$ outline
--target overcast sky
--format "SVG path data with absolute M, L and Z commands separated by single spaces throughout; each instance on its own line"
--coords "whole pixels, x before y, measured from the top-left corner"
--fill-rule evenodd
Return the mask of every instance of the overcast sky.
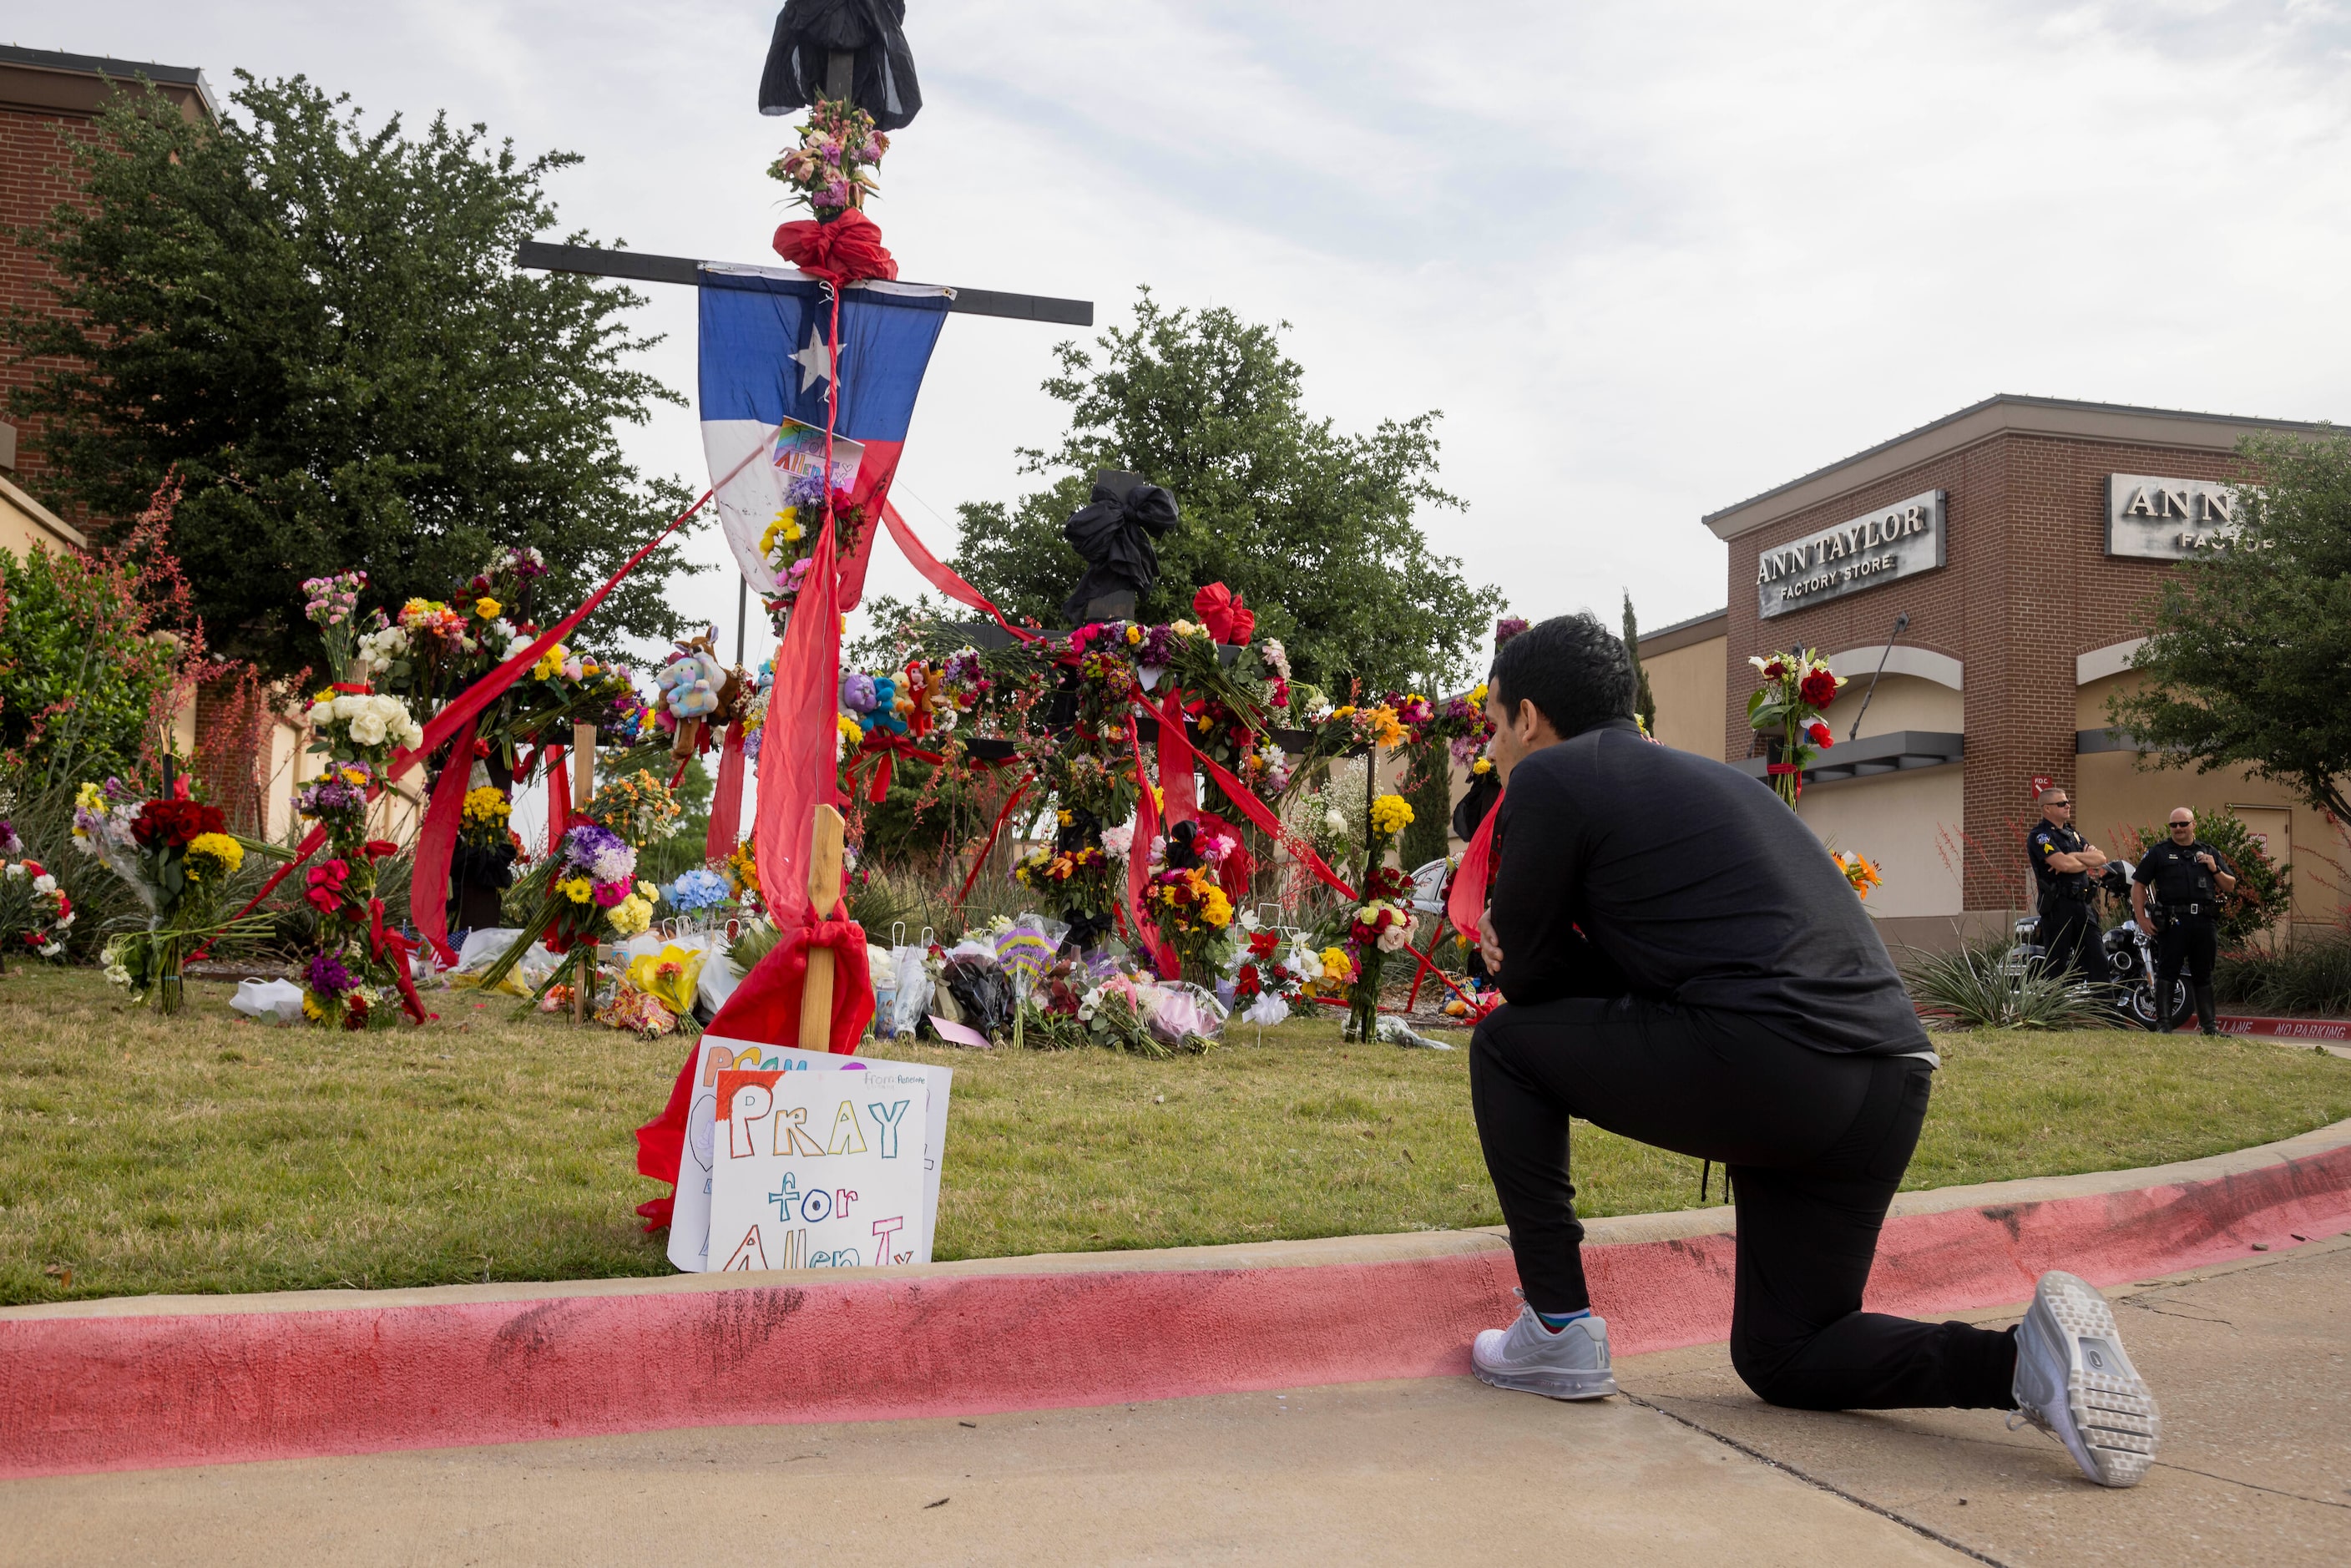
M 1469 507 L 1427 519 L 1436 545 L 1532 618 L 1633 596 L 1649 627 L 1722 606 L 1725 555 L 1699 517 L 2000 391 L 2306 420 L 2344 415 L 2351 322 L 2339 306 L 2351 245 L 2349 6 L 2326 4 L 1694 4 L 1482 5 L 907 0 L 925 109 L 890 152 L 873 214 L 908 278 L 1089 298 L 1112 320 L 1146 282 L 1165 301 L 1287 321 L 1311 409 L 1346 428 L 1442 409 L 1445 482 Z M 564 225 L 647 251 L 760 262 L 784 208 L 764 170 L 787 126 L 755 110 L 773 5 L 425 0 L 383 5 L 117 1 L 18 15 L 13 43 L 202 68 L 223 97 L 236 68 L 310 78 L 369 110 L 483 121 L 527 152 L 567 148 L 587 162 L 554 181 Z M 1061 411 L 1038 390 L 1061 328 L 955 317 L 942 334 L 896 489 L 907 517 L 947 556 L 956 502 L 1018 495 L 1015 444 L 1051 445 Z M 695 335 L 690 290 L 649 286 L 655 373 L 691 394 Z M 644 467 L 706 484 L 692 410 L 663 409 L 628 444 Z M 732 630 L 734 580 L 711 573 L 683 597 Z M 915 580 L 883 545 L 873 581 L 904 592 Z

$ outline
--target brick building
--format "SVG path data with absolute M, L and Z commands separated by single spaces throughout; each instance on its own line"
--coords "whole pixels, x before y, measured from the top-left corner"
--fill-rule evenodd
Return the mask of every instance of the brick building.
M 46 219 L 77 193 L 68 175 L 67 138 L 84 134 L 107 98 L 144 78 L 192 120 L 214 119 L 216 107 L 200 69 L 0 46 L 0 309 L 42 311 L 55 308 L 47 288 L 52 274 L 38 256 L 16 243 L 17 233 Z M 33 381 L 44 362 L 19 363 L 0 352 L 0 469 L 13 470 L 36 493 L 46 472 L 37 429 L 4 409 L 12 392 Z
M 2344 828 L 2237 768 L 2206 774 L 2142 769 L 2133 740 L 2107 728 L 2105 700 L 2133 680 L 2126 664 L 2144 634 L 2144 612 L 2163 576 L 2231 525 L 2241 439 L 2257 431 L 2313 432 L 2301 423 L 2001 395 L 1717 512 L 1703 520 L 1729 548 L 1727 610 L 1642 638 L 1665 740 L 1763 775 L 1760 741 L 1745 725 L 1753 655 L 1803 645 L 1821 651 L 1849 684 L 1827 716 L 1836 741 L 1810 771 L 1799 814 L 1822 837 L 1882 862 L 1887 882 L 1869 901 L 1890 942 L 1938 946 L 2029 905 L 2022 842 L 2036 778 L 2074 791 L 2080 828 L 2112 853 L 2126 827 L 2161 821 L 2171 807 L 2231 808 L 2295 869 L 2294 922 L 2323 923 L 2342 905 L 2338 866 L 2351 861 Z M 1884 667 L 1855 740 L 1848 739 L 1875 672 Z

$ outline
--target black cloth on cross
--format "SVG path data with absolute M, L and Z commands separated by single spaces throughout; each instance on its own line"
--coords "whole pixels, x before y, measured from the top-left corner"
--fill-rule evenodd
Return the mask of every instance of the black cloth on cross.
M 764 115 L 783 115 L 809 106 L 825 91 L 831 53 L 853 53 L 850 99 L 884 131 L 895 131 L 912 121 L 923 105 L 911 53 L 903 31 L 904 0 L 789 0 L 778 16 L 759 89 L 759 110 Z
M 1096 598 L 1131 589 L 1139 598 L 1149 593 L 1158 579 L 1158 560 L 1153 541 L 1169 532 L 1180 518 L 1176 499 L 1164 487 L 1144 483 L 1131 476 L 1098 476 L 1088 505 L 1074 515 L 1064 528 L 1064 536 L 1089 567 L 1061 612 L 1073 625 L 1081 621 L 1089 603 Z

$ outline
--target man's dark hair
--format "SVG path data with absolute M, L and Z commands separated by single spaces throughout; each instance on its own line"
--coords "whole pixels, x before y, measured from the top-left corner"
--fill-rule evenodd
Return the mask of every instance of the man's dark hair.
M 1635 682 L 1624 644 L 1588 612 L 1548 619 L 1510 638 L 1497 653 L 1489 678 L 1490 691 L 1507 712 L 1515 715 L 1520 702 L 1531 702 L 1562 739 L 1604 721 L 1633 716 Z

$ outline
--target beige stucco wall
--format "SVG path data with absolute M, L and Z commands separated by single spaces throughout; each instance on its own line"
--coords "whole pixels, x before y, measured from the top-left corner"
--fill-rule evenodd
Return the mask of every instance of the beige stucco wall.
M 1909 730 L 1956 733 L 1963 731 L 1963 698 L 1961 691 L 1921 677 L 1888 674 L 1877 678 L 1874 695 L 1870 695 L 1870 676 L 1851 679 L 1823 715 L 1838 745 L 1847 743 L 1855 716 L 1866 702 L 1866 712 L 1862 717 L 1860 736 L 1867 737 Z M 1835 761 L 1834 747 L 1822 760 Z
M 1641 659 L 1656 708 L 1656 737 L 1667 746 L 1723 760 L 1723 714 L 1727 698 L 1726 639 L 1718 637 Z
M 1962 768 L 1949 766 L 1808 785 L 1796 813 L 1829 848 L 1859 852 L 1878 866 L 1885 882 L 1867 898 L 1866 910 L 1878 920 L 1957 916 L 1963 906 L 1959 867 L 1952 852 L 1963 817 Z
M 5 477 L 0 476 L 0 547 L 20 558 L 32 549 L 49 551 L 87 548 L 84 536 L 55 516 Z

